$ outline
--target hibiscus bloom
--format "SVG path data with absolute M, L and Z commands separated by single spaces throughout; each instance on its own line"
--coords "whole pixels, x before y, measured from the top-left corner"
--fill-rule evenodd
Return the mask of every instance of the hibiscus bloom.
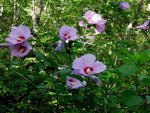
M 67 76 L 66 85 L 71 89 L 77 89 L 81 87 L 85 87 L 83 86 L 86 84 L 82 85 L 81 81 L 72 77 Z
M 67 42 L 71 40 L 76 40 L 78 37 L 77 33 L 77 29 L 73 27 L 67 26 L 62 26 L 59 30 L 59 35 L 60 39 L 64 42 Z
M 23 57 L 27 55 L 28 55 L 28 54 L 32 49 L 32 48 L 29 44 L 28 42 L 22 42 L 24 43 L 20 43 L 15 45 L 10 45 L 11 53 L 12 56 Z
M 119 5 L 119 9 L 124 10 L 126 10 L 130 9 L 130 6 L 128 2 L 120 2 Z
M 7 42 L 13 45 L 17 44 L 22 43 L 32 37 L 30 29 L 26 26 L 25 25 L 21 25 L 18 27 L 14 27 L 12 28 L 8 38 L 6 38 L 6 42 Z
M 76 59 L 73 61 L 73 65 L 72 66 L 75 71 L 76 69 L 76 73 L 77 71 L 78 73 L 83 75 L 88 76 L 90 77 L 92 74 L 96 74 L 102 72 L 106 69 L 106 64 L 105 66 L 102 62 L 96 61 L 95 62 L 96 58 L 94 55 L 90 54 L 88 54 L 81 56 L 82 57 Z
M 145 30 L 149 29 L 150 21 L 150 20 L 148 20 L 144 22 L 145 23 L 141 25 L 136 27 L 137 28 L 144 30 Z
M 106 20 L 105 20 L 98 14 L 92 11 L 86 11 L 83 17 L 86 19 L 89 24 L 95 24 L 99 25 L 107 23 L 106 22 Z
M 87 20 L 90 25 L 92 18 L 94 14 L 97 14 L 95 12 L 88 10 L 90 11 L 86 11 L 83 17 Z

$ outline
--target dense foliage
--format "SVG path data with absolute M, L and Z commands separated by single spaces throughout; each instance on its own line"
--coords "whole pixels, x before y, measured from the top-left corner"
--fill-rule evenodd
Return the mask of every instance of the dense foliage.
M 135 28 L 148 20 L 150 12 L 147 8 L 149 1 L 143 0 L 128 0 L 130 6 L 130 10 L 122 10 L 118 8 L 119 0 L 43 0 L 43 2 L 36 0 L 0 0 L 0 43 L 4 43 L 10 32 L 12 26 L 18 26 L 22 24 L 27 26 L 31 29 L 33 37 L 29 42 L 33 49 L 26 57 L 12 57 L 9 48 L 0 48 L 0 112 L 3 113 L 9 112 L 14 113 L 49 113 L 53 112 L 62 113 L 78 113 L 82 112 L 89 113 L 150 113 L 150 34 L 149 29 L 145 30 Z M 95 75 L 101 80 L 103 86 L 98 85 L 93 81 L 87 77 L 83 78 L 87 82 L 87 86 L 76 89 L 69 89 L 66 85 L 66 77 L 69 76 L 74 77 L 82 81 L 83 77 L 72 74 L 72 64 L 74 60 L 88 53 L 95 55 L 97 60 L 103 62 L 108 68 L 103 72 Z M 91 35 L 95 34 L 94 28 L 86 30 L 79 26 L 78 22 L 82 20 L 86 21 L 82 17 L 87 10 L 94 11 L 99 14 L 105 19 L 107 20 L 105 31 L 94 36 L 94 43 L 85 43 L 86 39 L 86 35 Z M 78 30 L 77 34 L 84 37 L 65 44 L 65 48 L 59 52 L 55 50 L 56 47 L 60 39 L 58 31 L 64 25 L 72 26 Z

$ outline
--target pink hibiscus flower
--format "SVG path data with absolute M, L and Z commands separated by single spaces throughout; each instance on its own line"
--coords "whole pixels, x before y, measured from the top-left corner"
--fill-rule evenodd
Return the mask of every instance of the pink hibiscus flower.
M 32 37 L 30 30 L 27 26 L 23 25 L 18 26 L 20 27 L 14 27 L 12 28 L 8 38 L 6 38 L 6 42 L 7 42 L 13 45 L 21 43 L 27 40 Z
M 76 73 L 78 70 L 78 73 L 83 75 L 91 77 L 92 74 L 96 74 L 102 72 L 106 69 L 106 64 L 105 66 L 102 62 L 96 61 L 95 62 L 96 58 L 94 55 L 90 54 L 87 54 L 82 56 L 81 57 L 76 59 L 73 61 L 73 65 L 72 66 L 75 71 L 76 69 Z
M 66 85 L 71 89 L 77 89 L 81 87 L 84 87 L 85 83 L 84 86 L 81 82 L 80 80 L 79 82 L 79 80 L 72 77 L 67 76 Z
M 76 40 L 78 37 L 77 33 L 77 29 L 73 27 L 67 26 L 62 26 L 59 30 L 59 35 L 60 39 L 64 42 L 67 42 L 71 40 Z
M 105 20 L 98 14 L 92 11 L 86 11 L 83 17 L 86 19 L 89 24 L 94 24 L 101 25 L 106 23 L 106 20 Z
M 28 54 L 32 49 L 32 48 L 29 44 L 28 42 L 22 42 L 24 43 L 20 43 L 15 45 L 10 45 L 11 53 L 12 56 L 23 57 L 27 55 L 28 55 Z

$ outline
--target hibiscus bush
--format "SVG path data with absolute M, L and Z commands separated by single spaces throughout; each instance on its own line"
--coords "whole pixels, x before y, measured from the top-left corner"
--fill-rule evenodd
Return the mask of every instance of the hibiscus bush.
M 149 27 L 150 25 L 150 19 L 149 15 L 150 11 L 150 2 L 145 0 L 138 1 L 132 0 L 125 1 L 113 0 L 71 0 L 67 1 L 61 0 L 32 0 L 18 1 L 20 0 L 9 1 L 4 0 L 0 2 L 0 15 L 1 19 L 0 24 L 0 93 L 0 111 L 6 113 L 6 112 L 17 113 L 92 113 L 150 113 L 150 37 Z

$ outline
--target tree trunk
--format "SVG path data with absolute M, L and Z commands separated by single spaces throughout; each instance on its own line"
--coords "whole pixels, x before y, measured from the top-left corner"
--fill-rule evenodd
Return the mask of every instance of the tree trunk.
M 4 0 L 1 5 L 0 3 L 0 16 L 2 16 L 4 9 Z
M 39 22 L 40 24 L 40 19 L 43 8 L 42 4 L 43 6 L 43 1 L 41 0 L 32 0 L 32 14 L 33 28 L 33 32 L 36 33 L 38 32 Z

